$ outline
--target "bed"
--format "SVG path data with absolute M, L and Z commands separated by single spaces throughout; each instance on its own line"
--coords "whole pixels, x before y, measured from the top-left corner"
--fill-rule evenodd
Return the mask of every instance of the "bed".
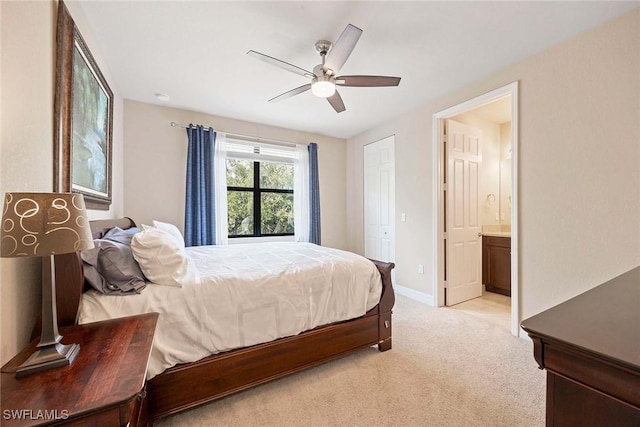
M 206 356 L 194 362 L 178 364 L 165 370 L 149 379 L 146 386 L 146 402 L 150 423 L 158 419 L 290 374 L 348 354 L 359 349 L 377 345 L 380 351 L 390 350 L 392 345 L 391 324 L 392 309 L 395 299 L 390 275 L 395 264 L 371 260 L 379 272 L 382 284 L 379 301 L 363 315 L 353 319 L 340 321 L 317 327 L 295 335 Z M 61 327 L 77 323 L 83 294 L 87 289 L 84 276 L 82 260 L 79 253 L 56 255 L 56 270 L 58 322 Z M 92 231 L 104 230 L 116 227 L 127 229 L 136 225 L 129 217 L 111 220 L 91 221 Z

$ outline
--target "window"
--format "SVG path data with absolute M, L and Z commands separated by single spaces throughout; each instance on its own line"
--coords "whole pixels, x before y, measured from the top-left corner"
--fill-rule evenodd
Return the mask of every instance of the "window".
M 230 238 L 237 237 L 284 236 L 294 234 L 293 196 L 294 172 L 293 159 L 296 153 L 290 148 L 227 140 L 227 190 L 228 234 Z

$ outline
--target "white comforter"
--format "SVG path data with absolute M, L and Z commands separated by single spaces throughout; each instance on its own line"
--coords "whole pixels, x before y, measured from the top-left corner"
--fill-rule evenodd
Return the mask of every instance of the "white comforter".
M 160 313 L 147 375 L 148 379 L 177 364 L 196 361 L 211 354 L 295 335 L 318 326 L 361 316 L 378 303 L 382 289 L 380 276 L 374 264 L 357 254 L 306 243 L 278 242 L 240 245 L 192 247 L 186 249 L 189 261 L 196 274 L 191 283 L 182 283 L 180 288 L 149 284 L 139 295 L 123 296 L 110 296 L 91 291 L 85 293 L 80 303 L 79 324 L 150 312 Z

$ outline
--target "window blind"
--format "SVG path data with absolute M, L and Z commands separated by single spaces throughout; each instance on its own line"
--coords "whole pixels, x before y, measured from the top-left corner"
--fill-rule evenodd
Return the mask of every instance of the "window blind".
M 292 164 L 297 156 L 295 147 L 289 147 L 278 145 L 259 142 L 244 141 L 227 137 L 225 144 L 227 158 L 232 159 Z

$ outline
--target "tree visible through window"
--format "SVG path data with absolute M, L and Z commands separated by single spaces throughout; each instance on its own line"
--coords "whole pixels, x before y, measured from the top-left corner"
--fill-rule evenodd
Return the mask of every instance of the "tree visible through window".
M 227 159 L 228 231 L 229 237 L 248 237 L 294 235 L 293 207 L 293 192 L 294 172 L 292 164 L 233 159 Z

